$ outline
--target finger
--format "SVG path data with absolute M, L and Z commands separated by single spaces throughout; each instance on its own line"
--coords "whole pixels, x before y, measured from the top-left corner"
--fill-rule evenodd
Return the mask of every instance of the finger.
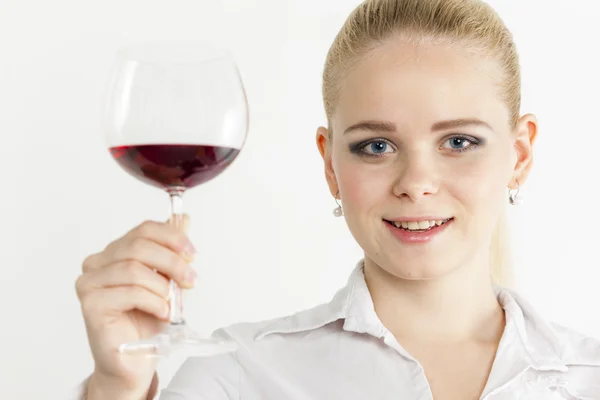
M 181 255 L 163 246 L 145 238 L 136 237 L 129 243 L 121 242 L 119 247 L 112 250 L 104 255 L 106 265 L 114 264 L 126 261 L 133 261 L 144 265 L 162 274 L 168 278 L 176 281 L 180 286 L 188 288 L 193 286 L 196 275 L 186 259 Z
M 95 254 L 90 255 L 85 258 L 82 264 L 82 272 L 88 272 L 95 269 L 99 268 L 101 266 L 102 258 L 99 253 L 95 253 Z
M 122 237 L 112 242 L 106 247 L 104 251 L 90 255 L 83 261 L 82 270 L 85 273 L 102 267 L 110 263 L 115 261 L 113 252 L 123 247 L 124 243 L 129 243 L 138 238 L 144 238 L 153 241 L 178 253 L 188 262 L 192 262 L 196 251 L 186 234 L 180 229 L 168 223 L 163 223 L 152 221 L 145 221 Z M 189 225 L 189 216 L 183 215 L 184 229 L 188 229 Z
M 163 298 L 168 299 L 169 293 L 169 280 L 162 275 L 155 272 L 148 267 L 136 261 L 123 261 L 112 264 L 101 269 L 95 270 L 83 275 L 76 284 L 78 296 L 82 297 L 92 290 L 121 286 L 139 286 Z
M 83 314 L 87 320 L 100 320 L 99 316 L 105 317 L 134 310 L 138 310 L 154 316 L 159 319 L 164 320 L 168 320 L 169 314 L 169 306 L 167 301 L 163 298 L 139 286 L 122 286 L 118 287 L 106 288 L 91 292 L 82 302 Z
M 182 228 L 178 227 L 171 223 L 167 222 L 167 223 L 151 221 L 146 221 L 135 228 L 125 236 L 131 238 L 141 237 L 153 241 L 178 253 L 192 257 L 196 252 L 196 251 L 193 245 Z M 189 217 L 183 218 L 184 226 L 189 226 Z

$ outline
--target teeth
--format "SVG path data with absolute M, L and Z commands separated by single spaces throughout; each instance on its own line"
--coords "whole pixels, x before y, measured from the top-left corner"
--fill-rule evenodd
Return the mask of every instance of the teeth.
M 432 227 L 441 225 L 448 220 L 433 220 L 429 221 L 397 222 L 392 223 L 398 228 L 401 228 L 411 230 L 426 230 Z
M 419 227 L 419 223 L 417 222 L 408 222 L 408 229 L 411 230 L 416 230 L 420 229 Z

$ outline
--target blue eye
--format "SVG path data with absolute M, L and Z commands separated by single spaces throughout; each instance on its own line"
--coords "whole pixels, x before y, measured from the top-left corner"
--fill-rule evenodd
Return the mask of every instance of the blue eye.
M 375 141 L 377 142 L 373 142 L 368 145 L 369 150 L 374 154 L 381 154 L 385 153 L 387 148 L 388 148 L 388 144 L 386 142 L 380 141 Z
M 457 136 L 451 138 L 446 141 L 442 147 L 450 149 L 456 151 L 463 151 L 471 149 L 476 147 L 479 145 L 479 141 L 474 138 L 465 137 L 461 136 Z
M 392 146 L 385 140 L 377 139 L 364 142 L 349 146 L 352 152 L 360 155 L 369 156 L 382 156 L 388 153 L 394 152 Z

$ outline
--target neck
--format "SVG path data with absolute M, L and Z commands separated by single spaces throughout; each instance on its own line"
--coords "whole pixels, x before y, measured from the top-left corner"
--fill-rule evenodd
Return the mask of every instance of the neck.
M 504 312 L 498 302 L 487 268 L 476 267 L 476 264 L 459 269 L 443 277 L 430 280 L 409 280 L 398 278 L 375 264 L 372 260 L 365 258 L 365 278 L 374 303 L 376 313 L 386 328 L 395 335 L 398 341 L 413 341 L 442 344 L 473 342 L 486 343 L 498 343 L 505 326 Z

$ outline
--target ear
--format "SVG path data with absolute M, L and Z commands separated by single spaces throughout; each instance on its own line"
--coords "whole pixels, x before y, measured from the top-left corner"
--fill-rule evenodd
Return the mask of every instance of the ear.
M 324 162 L 324 166 L 326 179 L 332 196 L 336 196 L 338 192 L 338 186 L 337 181 L 333 167 L 331 150 L 332 146 L 332 138 L 327 128 L 323 127 L 319 127 L 317 131 L 316 138 L 317 146 L 322 157 Z
M 516 189 L 518 185 L 522 185 L 526 180 L 532 167 L 533 161 L 533 146 L 537 136 L 538 126 L 537 118 L 531 114 L 526 114 L 520 118 L 515 131 L 514 151 L 516 152 L 517 159 L 513 171 L 513 178 L 509 186 L 512 189 Z

